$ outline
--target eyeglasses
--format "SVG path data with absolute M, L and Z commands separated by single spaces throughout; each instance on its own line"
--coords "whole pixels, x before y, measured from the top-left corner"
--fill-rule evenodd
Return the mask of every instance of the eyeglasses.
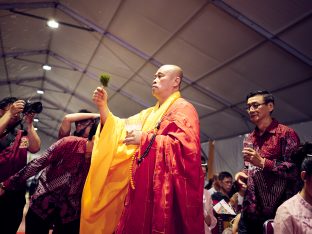
M 251 107 L 254 109 L 252 110 L 256 110 L 261 106 L 267 103 L 250 103 L 252 104 L 247 104 L 246 107 L 246 111 L 249 112 Z

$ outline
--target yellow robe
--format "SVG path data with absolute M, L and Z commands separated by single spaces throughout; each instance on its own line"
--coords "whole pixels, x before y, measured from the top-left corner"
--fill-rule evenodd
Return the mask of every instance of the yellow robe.
M 109 234 L 113 233 L 117 225 L 123 209 L 124 200 L 128 187 L 130 176 L 129 170 L 131 162 L 131 157 L 139 146 L 128 146 L 122 143 L 126 135 L 125 126 L 125 120 L 114 116 L 110 112 L 103 127 L 99 126 L 97 130 L 95 141 L 92 154 L 91 165 L 85 184 L 82 197 L 80 232 L 82 234 Z M 180 97 L 180 92 L 174 92 L 159 108 L 159 102 L 153 107 L 144 110 L 131 118 L 142 123 L 142 131 L 146 132 L 154 129 L 157 124 L 174 101 Z

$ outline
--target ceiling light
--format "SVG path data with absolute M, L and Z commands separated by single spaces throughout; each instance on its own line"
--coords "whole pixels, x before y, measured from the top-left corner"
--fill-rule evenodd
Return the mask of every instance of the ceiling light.
M 46 64 L 42 66 L 43 69 L 49 71 L 53 68 L 52 67 Z
M 47 25 L 51 28 L 58 28 L 59 27 L 59 23 L 57 21 L 53 20 L 49 20 L 47 23 Z
M 37 131 L 39 129 L 35 127 L 34 130 Z
M 35 118 L 34 117 L 34 122 L 39 122 L 39 119 Z
M 44 94 L 44 91 L 42 90 L 37 90 L 37 94 Z

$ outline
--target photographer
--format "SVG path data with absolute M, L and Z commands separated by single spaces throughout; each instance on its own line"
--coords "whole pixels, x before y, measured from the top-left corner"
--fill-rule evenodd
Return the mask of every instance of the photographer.
M 33 122 L 34 114 L 30 108 L 25 114 L 25 105 L 27 103 L 23 100 L 19 100 L 14 97 L 7 97 L 0 101 L 0 181 L 4 181 L 22 168 L 27 164 L 27 151 L 34 153 L 39 152 L 41 143 L 39 137 L 34 129 Z M 1 233 L 7 234 L 16 232 L 22 219 L 24 204 L 25 206 L 25 188 L 21 189 L 21 190 L 9 192 L 0 198 L 0 221 Z M 27 125 L 25 131 L 17 128 L 22 121 Z M 5 189 L 5 187 L 0 183 L 1 188 Z

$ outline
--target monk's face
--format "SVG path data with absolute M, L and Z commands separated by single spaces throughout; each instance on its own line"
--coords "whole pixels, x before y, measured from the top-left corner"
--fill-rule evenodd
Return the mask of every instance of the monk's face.
M 158 69 L 154 76 L 155 77 L 153 83 L 152 88 L 152 92 L 155 97 L 160 101 L 166 100 L 172 93 L 178 90 L 179 83 L 181 78 L 178 76 L 178 72 L 177 71 L 173 66 L 169 65 L 164 65 Z

